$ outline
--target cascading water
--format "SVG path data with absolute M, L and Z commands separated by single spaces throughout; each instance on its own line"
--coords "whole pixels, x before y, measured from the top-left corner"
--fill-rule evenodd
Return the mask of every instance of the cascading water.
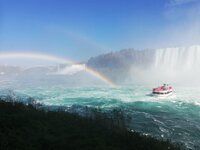
M 153 64 L 155 68 L 159 68 L 162 67 L 167 70 L 178 71 L 189 71 L 193 70 L 194 71 L 198 71 L 193 69 L 198 69 L 198 68 L 200 65 L 200 46 L 190 46 L 192 47 L 182 48 L 173 48 L 159 49 L 155 51 L 155 59 L 154 64 Z
M 171 48 L 159 49 L 152 51 L 152 55 L 148 56 L 153 58 L 152 60 L 145 69 L 143 67 L 133 66 L 131 74 L 131 76 L 133 76 L 135 82 L 149 84 L 147 83 L 154 84 L 159 84 L 165 82 L 172 83 L 170 84 L 189 85 L 195 85 L 195 86 L 199 85 L 200 81 L 200 46 L 191 46 L 189 47 L 183 47 Z
M 200 46 L 190 46 L 192 47 L 182 48 L 173 48 L 159 49 L 155 51 L 155 58 L 152 66 L 152 70 L 156 73 L 155 77 L 162 75 L 158 78 L 162 80 L 162 76 L 164 77 L 163 79 L 168 81 L 171 82 L 182 84 L 184 83 L 189 84 L 189 83 L 193 84 L 198 82 L 199 81 L 200 81 L 199 77 L 200 75 L 200 67 L 199 69 L 200 63 Z

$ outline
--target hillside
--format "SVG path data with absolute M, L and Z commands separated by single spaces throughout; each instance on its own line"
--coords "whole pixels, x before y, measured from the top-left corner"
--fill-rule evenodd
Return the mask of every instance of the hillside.
M 77 150 L 109 150 L 153 150 L 180 150 L 180 148 L 177 148 L 168 142 L 161 141 L 148 137 L 139 135 L 138 133 L 133 133 L 128 131 L 124 128 L 112 123 L 113 122 L 97 117 L 91 118 L 86 118 L 73 114 L 62 111 L 49 111 L 39 110 L 35 109 L 32 105 L 25 105 L 21 103 L 15 103 L 7 102 L 0 100 L 0 150 L 42 150 L 46 149 L 51 150 L 62 150 L 66 149 Z

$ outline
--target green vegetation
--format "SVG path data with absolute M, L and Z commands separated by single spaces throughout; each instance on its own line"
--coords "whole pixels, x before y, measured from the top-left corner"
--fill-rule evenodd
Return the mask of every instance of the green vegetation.
M 48 111 L 37 109 L 32 105 L 25 105 L 21 103 L 17 102 L 5 102 L 0 99 L 0 149 L 3 150 L 72 150 L 170 150 L 180 150 L 180 148 L 171 144 L 167 141 L 160 141 L 153 138 L 140 135 L 140 134 L 131 132 L 126 129 L 121 121 L 123 117 L 116 109 L 113 113 L 114 119 L 106 117 L 103 113 L 99 113 L 99 111 L 94 112 L 94 115 L 89 117 L 82 117 L 76 114 L 65 112 L 61 110 L 53 111 Z

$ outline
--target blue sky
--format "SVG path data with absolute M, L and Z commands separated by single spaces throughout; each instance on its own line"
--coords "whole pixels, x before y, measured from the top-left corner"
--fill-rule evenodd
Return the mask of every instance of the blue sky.
M 195 44 L 200 44 L 200 4 L 199 0 L 0 0 L 0 51 L 30 51 L 45 52 L 78 60 L 86 60 L 90 57 L 106 52 L 119 50 L 125 48 L 134 48 L 138 49 L 155 48 L 178 46 L 185 46 Z

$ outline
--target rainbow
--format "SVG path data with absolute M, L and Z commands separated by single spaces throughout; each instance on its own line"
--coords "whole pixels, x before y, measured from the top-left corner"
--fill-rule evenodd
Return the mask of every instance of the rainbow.
M 26 52 L 0 52 L 0 59 L 4 59 L 9 58 L 7 59 L 16 58 L 24 58 L 37 59 L 49 61 L 60 63 L 73 64 L 79 64 L 79 62 L 73 61 L 72 60 L 60 57 L 51 55 L 50 54 L 42 53 Z M 85 67 L 85 71 L 109 85 L 114 86 L 115 84 L 107 77 L 103 74 L 99 72 L 94 69 L 91 68 L 87 66 Z

